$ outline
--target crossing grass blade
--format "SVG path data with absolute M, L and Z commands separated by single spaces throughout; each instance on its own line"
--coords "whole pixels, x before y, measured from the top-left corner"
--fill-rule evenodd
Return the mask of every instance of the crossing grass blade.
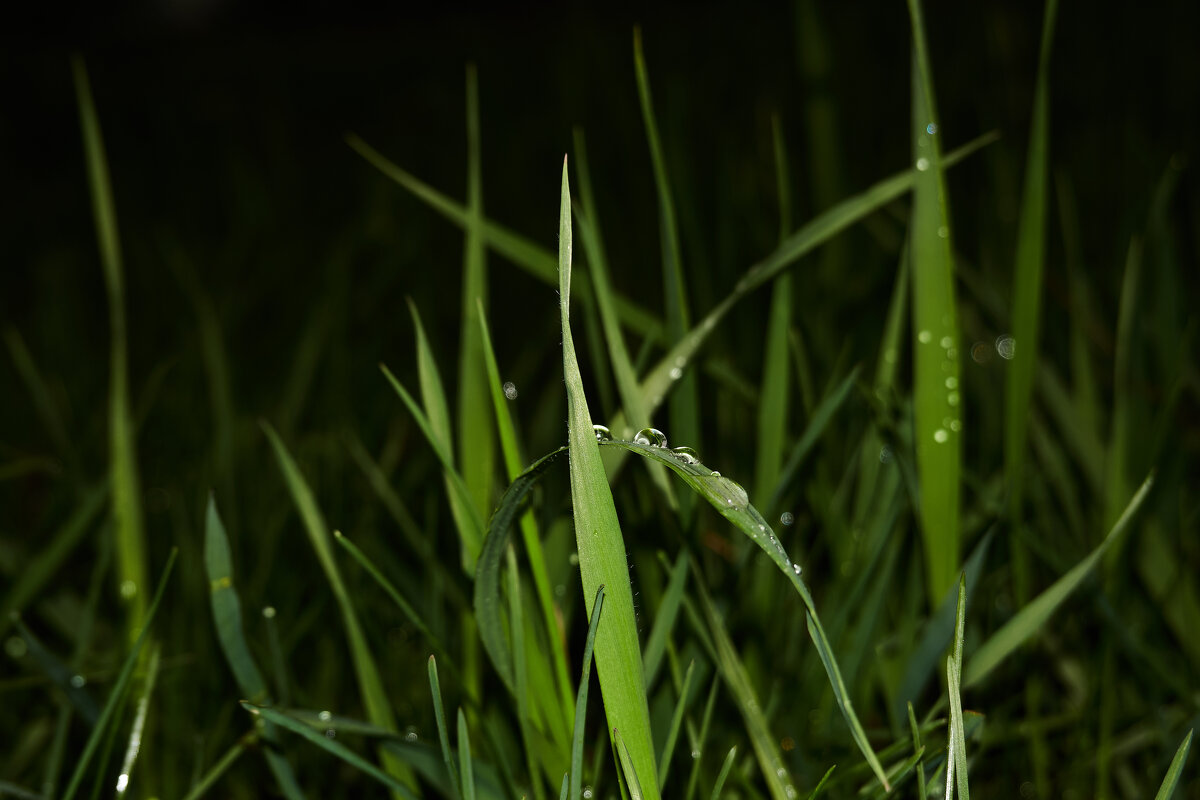
M 693 659 L 689 664 L 679 691 L 679 695 L 664 744 L 662 753 L 659 759 L 659 766 L 658 779 L 660 788 L 665 788 L 670 769 L 671 760 L 682 722 L 684 713 L 690 701 L 691 685 L 694 673 L 695 662 Z
M 643 653 L 647 687 L 652 687 L 659 669 L 669 636 L 681 604 L 688 571 L 688 564 L 686 553 L 681 552 L 671 570 L 667 588 L 656 612 L 654 622 Z
M 605 587 L 601 584 L 597 589 L 592 608 L 588 632 L 584 649 L 580 681 L 578 686 L 576 702 L 569 774 L 564 779 L 563 792 L 566 797 L 569 777 L 569 797 L 573 800 L 579 800 L 582 796 L 583 751 L 586 712 L 594 647 L 604 602 Z
M 204 551 L 206 571 L 210 588 L 210 605 L 221 649 L 233 674 L 241 696 L 258 705 L 270 704 L 270 699 L 266 683 L 250 651 L 244 632 L 240 599 L 233 581 L 233 562 L 227 535 L 216 505 L 215 498 L 210 494 L 206 510 Z M 260 736 L 267 745 L 262 750 L 284 796 L 292 800 L 303 797 L 303 793 L 288 762 L 278 750 L 278 736 L 272 724 L 265 722 Z
M 142 627 L 135 638 L 95 725 L 76 763 L 75 770 L 60 800 L 71 800 L 77 792 L 89 765 L 102 741 L 110 736 L 115 714 L 124 704 L 128 687 L 140 658 L 141 651 L 148 638 L 148 632 L 163 595 L 174 565 L 178 551 L 172 548 L 153 598 L 147 608 Z
M 1194 731 L 1190 729 L 1176 752 L 1160 787 L 1154 800 L 1170 800 L 1180 779 L 1188 754 Z
M 907 714 L 913 743 L 914 755 L 922 755 L 925 749 L 922 744 L 921 739 L 920 729 L 916 719 L 912 703 L 907 701 Z M 928 798 L 924 765 L 918 758 L 916 765 L 916 772 L 918 789 L 917 798 Z
M 966 578 L 964 573 L 959 581 L 955 630 L 952 655 L 947 659 L 947 682 L 950 713 L 949 730 L 949 754 L 947 760 L 946 798 L 950 799 L 952 778 L 959 800 L 969 800 L 969 791 L 963 715 L 961 699 L 961 684 L 966 605 Z
M 573 342 L 570 325 L 572 236 L 571 231 L 571 207 L 566 158 L 563 163 L 559 232 L 560 301 L 564 371 L 568 403 L 569 468 L 579 566 L 589 617 L 595 592 L 603 584 L 608 595 L 604 627 L 598 633 L 595 652 L 596 663 L 609 730 L 620 730 L 632 765 L 648 800 L 658 800 L 659 796 L 643 670 L 624 542 L 605 470 L 602 463 Z
M 613 743 L 618 755 L 622 775 L 624 779 L 624 787 L 628 792 L 629 800 L 643 800 L 645 796 L 642 789 L 640 776 L 622 736 L 615 726 L 612 730 Z
M 368 718 L 375 725 L 385 730 L 395 731 L 395 722 L 391 706 L 384 691 L 380 674 L 334 556 L 330 541 L 330 531 L 307 482 L 283 442 L 270 424 L 262 420 L 261 426 L 271 445 L 287 486 L 318 560 L 333 593 L 341 615 L 359 688 Z M 411 770 L 385 750 L 381 754 L 385 768 L 390 776 L 406 786 L 415 785 Z
M 479 327 L 481 311 L 487 307 L 488 287 L 485 243 L 483 237 L 483 218 L 481 145 L 477 69 L 469 63 L 466 74 L 467 98 L 467 218 L 461 304 L 458 403 L 458 464 L 478 515 L 483 518 L 491 511 L 496 432 L 488 400 L 487 379 Z
M 117 555 L 117 576 L 122 600 L 128 611 L 126 626 L 130 641 L 139 634 L 146 611 L 147 556 L 136 453 L 136 429 L 131 411 L 123 266 L 116 211 L 101 128 L 93 100 L 86 68 L 81 57 L 76 56 L 72 63 L 93 212 L 104 276 L 110 321 L 108 437 L 112 516 Z
M 971 687 L 981 682 L 1000 663 L 1020 645 L 1038 632 L 1047 620 L 1088 575 L 1107 551 L 1120 539 L 1141 507 L 1154 482 L 1154 475 L 1147 477 L 1101 543 L 1074 567 L 1019 611 L 975 651 L 963 675 L 963 686 Z
M 912 87 L 913 160 L 917 170 L 914 183 L 910 243 L 912 254 L 914 358 L 914 436 L 920 487 L 920 516 L 925 554 L 927 598 L 932 607 L 953 584 L 959 565 L 962 422 L 962 405 L 959 387 L 959 347 L 961 343 L 955 301 L 950 221 L 938 118 L 919 0 L 909 0 L 914 45 Z
M 553 252 L 497 223 L 485 217 L 481 220 L 481 232 L 484 242 L 496 252 L 534 277 L 551 286 L 558 285 L 557 258 Z M 346 134 L 347 144 L 378 170 L 453 223 L 465 229 L 472 223 L 467 209 L 393 163 L 355 134 Z M 655 341 L 662 339 L 662 325 L 655 315 L 626 298 L 614 296 L 616 312 L 622 322 L 632 330 Z M 586 301 L 592 298 L 590 287 L 582 285 L 576 289 L 578 297 Z

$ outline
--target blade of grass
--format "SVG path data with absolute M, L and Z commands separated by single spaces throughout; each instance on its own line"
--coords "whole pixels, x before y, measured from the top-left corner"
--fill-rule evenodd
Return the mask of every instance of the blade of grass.
M 698 785 L 698 780 L 703 759 L 703 754 L 706 743 L 716 697 L 721 678 L 718 674 L 712 682 L 701 720 L 700 728 L 692 742 L 692 764 L 687 787 L 684 797 L 688 800 L 693 798 Z
M 736 757 L 737 747 L 735 746 L 730 749 L 723 763 L 710 795 L 711 800 L 720 800 L 723 787 Z
M 3 337 L 15 367 L 33 402 L 33 406 L 59 454 L 69 464 L 75 462 L 75 452 L 72 446 L 61 414 L 23 338 L 15 327 L 5 326 Z
M 947 660 L 947 679 L 950 714 L 949 727 L 949 754 L 947 758 L 946 800 L 951 800 L 953 787 L 956 786 L 959 800 L 969 800 L 969 791 L 962 705 L 961 700 L 961 679 L 966 606 L 966 577 L 963 573 L 959 582 L 955 629 L 952 655 Z
M 359 688 L 369 720 L 380 728 L 391 731 L 396 729 L 392 709 L 384 691 L 379 671 L 369 647 L 333 554 L 328 526 L 305 479 L 282 441 L 268 422 L 262 421 L 261 426 L 271 445 L 286 483 L 322 569 L 333 593 L 341 615 Z M 385 751 L 380 754 L 388 774 L 404 785 L 415 786 L 411 771 L 391 754 Z
M 161 643 L 155 640 L 151 645 L 150 655 L 147 659 L 143 675 L 139 676 L 140 694 L 136 703 L 128 741 L 117 783 L 116 798 L 124 797 L 132 777 L 132 772 L 141 750 L 144 727 L 160 665 Z
M 1105 462 L 1106 476 L 1104 488 L 1105 506 L 1105 527 L 1114 524 L 1132 490 L 1127 473 L 1130 467 L 1129 460 L 1136 424 L 1134 419 L 1132 369 L 1135 347 L 1134 339 L 1142 259 L 1142 240 L 1135 236 L 1130 243 L 1121 291 L 1116 336 L 1113 377 L 1113 401 L 1110 436 Z M 1109 567 L 1115 567 L 1119 546 L 1109 558 Z
M 453 754 L 450 745 L 435 656 L 431 655 L 428 660 L 427 670 L 434 710 L 435 722 L 439 741 L 449 783 L 452 788 L 452 798 L 462 798 L 462 791 L 458 768 L 454 762 Z
M 628 790 L 630 800 L 643 800 L 644 796 L 639 775 L 636 767 L 625 743 L 618 729 L 614 727 L 612 731 L 614 746 L 617 752 L 625 785 Z
M 643 661 L 645 665 L 646 687 L 652 687 L 659 668 L 669 635 L 676 619 L 681 602 L 688 572 L 688 563 L 685 551 L 681 552 L 671 570 L 667 588 L 657 610 L 652 628 L 643 652 Z
M 459 747 L 459 758 L 464 800 L 475 800 L 476 796 L 473 763 L 465 714 L 460 706 L 457 715 L 457 739 Z
M 569 323 L 572 248 L 570 200 L 567 163 L 564 156 L 559 225 L 560 300 L 564 373 L 567 391 L 569 462 L 574 520 L 581 578 L 589 615 L 595 591 L 602 584 L 608 593 L 606 627 L 598 633 L 595 654 L 597 669 L 609 730 L 619 731 L 627 741 L 632 770 L 640 777 L 648 800 L 659 798 L 642 661 L 623 538 L 589 411 Z
M 967 665 L 962 684 L 969 688 L 979 683 L 1005 658 L 1025 641 L 1033 636 L 1066 599 L 1084 580 L 1107 550 L 1118 540 L 1129 526 L 1152 487 L 1155 478 L 1151 474 L 1142 484 L 1102 542 L 1074 567 L 1024 607 L 979 647 Z
M 1194 731 L 1190 729 L 1176 752 L 1160 787 L 1154 800 L 1170 800 L 1181 776 L 1187 757 Z
M 46 679 L 61 692 L 89 727 L 96 725 L 100 714 L 100 708 L 85 686 L 77 686 L 73 681 L 76 671 L 47 648 L 45 644 L 26 626 L 19 613 L 13 613 L 10 622 L 15 626 L 17 634 L 24 643 L 29 657 L 33 660 Z
M 670 768 L 671 758 L 673 754 L 684 714 L 690 699 L 690 693 L 695 664 L 694 660 L 689 663 L 679 693 L 678 699 L 659 761 L 658 783 L 661 789 L 666 786 Z
M 589 627 L 584 650 L 580 681 L 578 686 L 572 742 L 569 778 L 569 797 L 573 800 L 579 800 L 582 796 L 583 744 L 585 732 L 585 720 L 594 647 L 604 600 L 605 587 L 601 584 L 597 589 L 591 612 Z M 567 791 L 568 779 L 565 775 L 563 793 Z
M 143 625 L 133 642 L 107 700 L 78 760 L 74 771 L 61 800 L 71 800 L 76 793 L 98 746 L 109 735 L 114 715 L 123 707 L 126 691 L 132 678 L 143 647 L 148 637 L 148 632 L 163 595 L 178 552 L 176 548 L 172 548 L 153 598 L 147 608 Z
M 210 493 L 206 510 L 204 550 L 205 567 L 210 589 L 210 605 L 220 647 L 233 674 L 241 695 L 257 704 L 269 704 L 270 698 L 266 682 L 250 652 L 244 631 L 240 599 L 233 581 L 233 563 L 227 535 L 216 505 L 214 496 Z M 267 744 L 262 750 L 282 793 L 290 800 L 302 798 L 303 794 L 290 765 L 277 748 L 278 737 L 273 725 L 265 722 L 260 735 Z
M 123 266 L 116 212 L 101 129 L 92 96 L 85 64 L 77 55 L 72 63 L 94 219 L 104 276 L 110 320 L 110 364 L 108 408 L 109 466 L 112 500 L 111 510 L 117 554 L 117 573 L 122 601 L 128 612 L 126 627 L 130 641 L 139 634 L 146 611 L 147 556 L 136 455 L 136 431 L 131 413 Z
M 257 735 L 256 731 L 250 731 L 238 739 L 205 773 L 202 777 L 193 784 L 182 800 L 198 800 L 205 796 L 246 750 L 257 742 Z
M 933 607 L 952 584 L 959 564 L 962 406 L 959 389 L 959 333 L 955 300 L 950 224 L 939 125 L 919 0 L 908 0 L 913 34 L 912 96 L 913 158 L 917 172 L 914 184 L 910 244 L 912 251 L 914 356 L 914 433 L 920 488 L 920 518 L 924 544 L 928 603 Z
M 820 795 L 821 791 L 829 781 L 836 769 L 836 765 L 833 765 L 825 772 L 821 779 L 810 794 L 808 800 L 815 800 Z M 919 796 L 924 799 L 924 794 Z
M 917 723 L 913 707 L 911 702 L 907 702 L 907 712 L 913 743 L 914 754 L 923 754 L 924 748 L 921 742 L 920 728 Z M 928 797 L 924 765 L 919 759 L 916 766 L 918 790 L 917 797 L 923 799 Z

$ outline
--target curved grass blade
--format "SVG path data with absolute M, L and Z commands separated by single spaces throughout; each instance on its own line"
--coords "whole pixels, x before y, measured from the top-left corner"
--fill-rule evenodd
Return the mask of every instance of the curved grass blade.
M 143 627 L 142 620 L 146 612 L 147 558 L 136 456 L 136 430 L 131 411 L 122 253 L 119 239 L 116 211 L 100 125 L 92 97 L 87 71 L 82 58 L 76 56 L 72 62 L 92 204 L 110 314 L 110 367 L 108 431 L 110 452 L 109 466 L 112 501 L 111 511 L 117 555 L 117 573 L 122 601 L 128 610 L 127 629 L 131 641 Z
M 1187 757 L 1194 731 L 1190 730 L 1180 745 L 1156 794 L 1155 800 L 1170 800 L 1181 776 Z
M 575 532 L 585 601 L 589 606 L 599 585 L 607 586 L 609 608 L 604 629 L 599 632 L 594 653 L 609 730 L 619 730 L 625 739 L 632 769 L 640 779 L 648 800 L 658 800 L 659 796 L 642 661 L 624 542 L 589 411 L 570 326 L 572 235 L 567 163 L 564 156 L 559 225 L 560 302 L 564 372 L 568 403 L 569 464 Z
M 249 712 L 260 716 L 268 721 L 299 735 L 315 745 L 388 787 L 394 795 L 405 800 L 418 800 L 417 795 L 406 785 L 390 774 L 380 769 L 335 739 L 330 739 L 321 732 L 287 714 L 269 707 L 258 706 L 243 700 L 240 704 Z M 395 756 L 389 753 L 389 758 L 396 761 Z
M 577 800 L 582 797 L 583 745 L 585 730 L 585 719 L 594 646 L 604 600 L 605 587 L 601 584 L 597 589 L 591 614 L 587 638 L 585 644 L 581 675 L 576 699 L 575 718 L 572 740 L 569 780 L 570 798 Z M 565 775 L 563 787 L 564 797 L 568 787 L 568 776 Z
M 735 746 L 730 749 L 723 763 L 710 795 L 711 800 L 720 800 L 723 787 L 736 757 L 737 747 Z
M 333 554 L 327 524 L 305 479 L 280 438 L 268 422 L 262 421 L 261 425 L 271 445 L 311 543 L 337 603 L 345 629 L 356 677 L 368 717 L 372 723 L 386 730 L 395 731 L 395 724 L 391 706 L 386 696 L 378 668 L 374 660 Z M 392 776 L 405 784 L 414 785 L 414 779 L 408 768 L 385 751 L 382 755 L 385 767 Z
M 963 678 L 963 686 L 970 687 L 980 682 L 1005 658 L 1025 641 L 1034 635 L 1065 600 L 1084 580 L 1104 554 L 1122 535 L 1143 503 L 1155 480 L 1152 473 L 1144 481 L 1112 528 L 1101 543 L 1074 567 L 1020 610 L 979 648 L 968 663 Z
M 959 564 L 962 424 L 962 406 L 959 388 L 959 335 L 954 286 L 951 234 L 939 125 L 919 0 L 908 0 L 913 33 L 912 92 L 913 157 L 916 170 L 909 240 L 912 253 L 914 365 L 913 389 L 915 446 L 920 487 L 919 513 L 924 546 L 927 596 L 931 608 L 953 584 Z
M 829 781 L 836 769 L 836 765 L 832 765 L 826 772 L 810 794 L 808 800 L 815 800 L 820 794 L 822 790 Z M 923 753 L 923 747 L 921 751 L 914 755 L 919 764 L 919 759 Z M 920 794 L 919 797 L 924 798 L 925 794 Z
M 612 731 L 613 742 L 618 755 L 625 786 L 628 790 L 629 800 L 643 800 L 644 796 L 636 767 L 625 743 L 618 729 L 614 727 Z
M 163 595 L 178 553 L 177 548 L 172 548 L 152 600 L 147 609 L 143 625 L 127 655 L 107 700 L 78 760 L 75 769 L 61 800 L 71 800 L 77 791 L 96 749 L 108 735 L 114 714 L 124 701 L 126 691 L 140 657 L 141 650 L 148 636 L 148 632 Z
M 450 744 L 435 656 L 431 655 L 428 660 L 428 675 L 435 716 L 435 722 L 448 780 L 452 789 L 452 797 L 458 799 L 463 797 L 459 769 L 455 764 Z
M 534 277 L 552 286 L 558 286 L 557 260 L 554 253 L 540 245 L 485 217 L 481 219 L 483 241 L 495 251 Z M 389 160 L 355 134 L 346 134 L 346 143 L 382 173 L 453 223 L 465 229 L 471 224 L 470 216 L 466 208 L 404 170 Z M 659 341 L 662 336 L 661 324 L 655 315 L 625 298 L 613 296 L 617 314 L 625 324 L 638 333 Z M 576 294 L 586 300 L 592 297 L 588 286 L 580 286 Z
M 946 799 L 950 800 L 952 793 L 952 785 L 956 785 L 958 800 L 969 800 L 964 725 L 961 698 L 961 682 L 966 603 L 966 578 L 964 573 L 959 580 L 956 619 L 952 656 L 947 659 L 947 682 L 950 713 L 949 728 L 949 752 L 947 760 Z

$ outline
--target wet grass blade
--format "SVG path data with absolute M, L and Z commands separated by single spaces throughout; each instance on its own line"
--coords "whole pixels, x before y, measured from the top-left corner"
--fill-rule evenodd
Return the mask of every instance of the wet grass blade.
M 405 784 L 392 775 L 380 769 L 335 739 L 328 738 L 323 732 L 288 714 L 270 707 L 257 706 L 242 700 L 241 705 L 248 711 L 280 727 L 299 735 L 318 747 L 389 788 L 393 795 L 404 800 L 418 800 L 418 796 Z M 389 753 L 389 757 L 395 760 L 394 756 Z
M 394 715 L 383 688 L 381 677 L 340 572 L 330 542 L 331 536 L 328 526 L 304 477 L 282 441 L 269 423 L 263 421 L 261 425 L 271 445 L 286 483 L 318 560 L 333 593 L 341 615 L 360 692 L 369 720 L 378 727 L 390 731 L 395 731 Z M 382 752 L 384 765 L 390 775 L 404 784 L 412 785 L 414 780 L 410 770 L 389 753 Z
M 233 563 L 227 535 L 217 509 L 214 497 L 210 494 L 206 510 L 204 550 L 205 566 L 210 588 L 210 604 L 219 644 L 237 684 L 241 696 L 256 704 L 268 704 L 270 700 L 267 685 L 249 649 L 244 632 L 240 599 L 233 581 Z M 282 793 L 291 800 L 304 797 L 289 763 L 277 749 L 278 738 L 273 725 L 265 722 L 260 736 L 268 745 L 262 749 Z
M 714 784 L 712 791 L 710 795 L 711 800 L 720 800 L 724 785 L 734 762 L 737 752 L 737 747 L 733 746 L 730 750 L 723 762 L 721 769 Z
M 474 64 L 468 64 L 466 76 L 467 142 L 467 218 L 461 305 L 458 400 L 458 465 L 477 513 L 482 519 L 491 511 L 496 433 L 488 399 L 487 380 L 479 328 L 480 316 L 487 306 L 488 288 L 485 243 L 483 237 L 483 215 L 480 128 L 477 72 Z
M 581 578 L 589 615 L 595 592 L 603 584 L 608 594 L 605 626 L 598 632 L 595 657 L 609 730 L 620 730 L 632 762 L 631 767 L 641 779 L 646 798 L 655 800 L 659 797 L 642 662 L 624 543 L 588 406 L 570 327 L 572 237 L 571 232 L 571 208 L 566 161 L 564 157 L 559 227 L 560 300 L 564 372 L 568 403 L 569 464 L 575 528 Z
M 585 730 L 585 721 L 591 670 L 595 642 L 604 601 L 605 586 L 601 585 L 597 588 L 592 608 L 588 632 L 585 644 L 580 680 L 577 693 L 569 775 L 569 797 L 573 800 L 579 800 L 582 796 L 583 748 Z M 564 778 L 564 792 L 567 792 L 567 779 Z
M 77 791 L 97 748 L 110 734 L 109 729 L 114 721 L 114 714 L 122 707 L 129 684 L 139 660 L 141 651 L 148 637 L 148 632 L 163 595 L 175 562 L 178 551 L 172 548 L 152 600 L 148 605 L 142 628 L 136 636 L 95 725 L 82 752 L 78 758 L 75 769 L 61 800 L 71 800 Z
M 1170 800 L 1180 779 L 1186 761 L 1194 731 L 1190 729 L 1176 752 L 1160 787 L 1154 800 Z
M 966 578 L 964 573 L 959 581 L 955 629 L 952 654 L 947 660 L 947 682 L 950 713 L 949 728 L 949 752 L 947 760 L 946 798 L 950 799 L 952 779 L 956 787 L 959 800 L 969 800 L 969 791 L 962 705 L 961 700 L 961 684 L 966 605 Z
M 482 221 L 482 239 L 496 252 L 536 278 L 552 286 L 558 286 L 557 258 L 550 250 L 484 217 Z M 467 209 L 393 163 L 355 134 L 347 134 L 346 139 L 348 145 L 386 176 L 404 188 L 453 223 L 465 229 L 471 224 Z M 656 340 L 662 339 L 662 326 L 655 315 L 625 298 L 614 296 L 615 311 L 624 324 L 636 332 Z M 577 293 L 584 301 L 591 297 L 590 286 L 578 286 Z
M 146 611 L 147 557 L 136 454 L 136 429 L 131 412 L 123 267 L 116 212 L 102 134 L 83 60 L 77 56 L 72 62 L 92 204 L 105 283 L 110 319 L 110 342 L 108 431 L 111 508 L 117 555 L 117 576 L 122 600 L 128 611 L 126 626 L 130 640 L 139 634 Z
M 1102 542 L 1075 566 L 1018 612 L 975 651 L 963 676 L 963 686 L 970 687 L 978 684 L 1002 661 L 1025 641 L 1035 635 L 1047 620 L 1088 575 L 1107 550 L 1119 540 L 1140 508 L 1152 486 L 1154 479 L 1152 474 L 1142 484 Z
M 954 583 L 959 564 L 962 424 L 962 405 L 959 387 L 959 334 L 954 287 L 954 269 L 947 195 L 931 67 L 929 63 L 919 0 L 908 0 L 914 40 L 912 87 L 913 156 L 915 171 L 910 239 L 913 289 L 914 383 L 914 437 L 920 488 L 920 516 L 925 555 L 927 598 L 932 607 Z

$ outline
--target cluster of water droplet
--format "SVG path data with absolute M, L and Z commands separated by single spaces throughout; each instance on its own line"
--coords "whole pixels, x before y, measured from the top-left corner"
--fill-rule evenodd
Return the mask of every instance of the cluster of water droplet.
M 941 363 L 942 373 L 948 373 L 944 379 L 946 406 L 956 410 L 960 403 L 959 382 L 956 375 L 957 365 L 957 352 L 955 338 L 948 334 L 941 337 L 938 343 L 944 351 L 944 357 Z M 933 438 L 935 442 L 941 444 L 949 441 L 951 433 L 961 432 L 961 420 L 954 416 L 949 415 L 943 418 L 941 427 L 934 431 Z M 928 346 L 934 342 L 934 336 L 931 331 L 924 329 L 917 334 L 918 343 Z M 948 324 L 948 320 L 944 319 L 943 322 Z

